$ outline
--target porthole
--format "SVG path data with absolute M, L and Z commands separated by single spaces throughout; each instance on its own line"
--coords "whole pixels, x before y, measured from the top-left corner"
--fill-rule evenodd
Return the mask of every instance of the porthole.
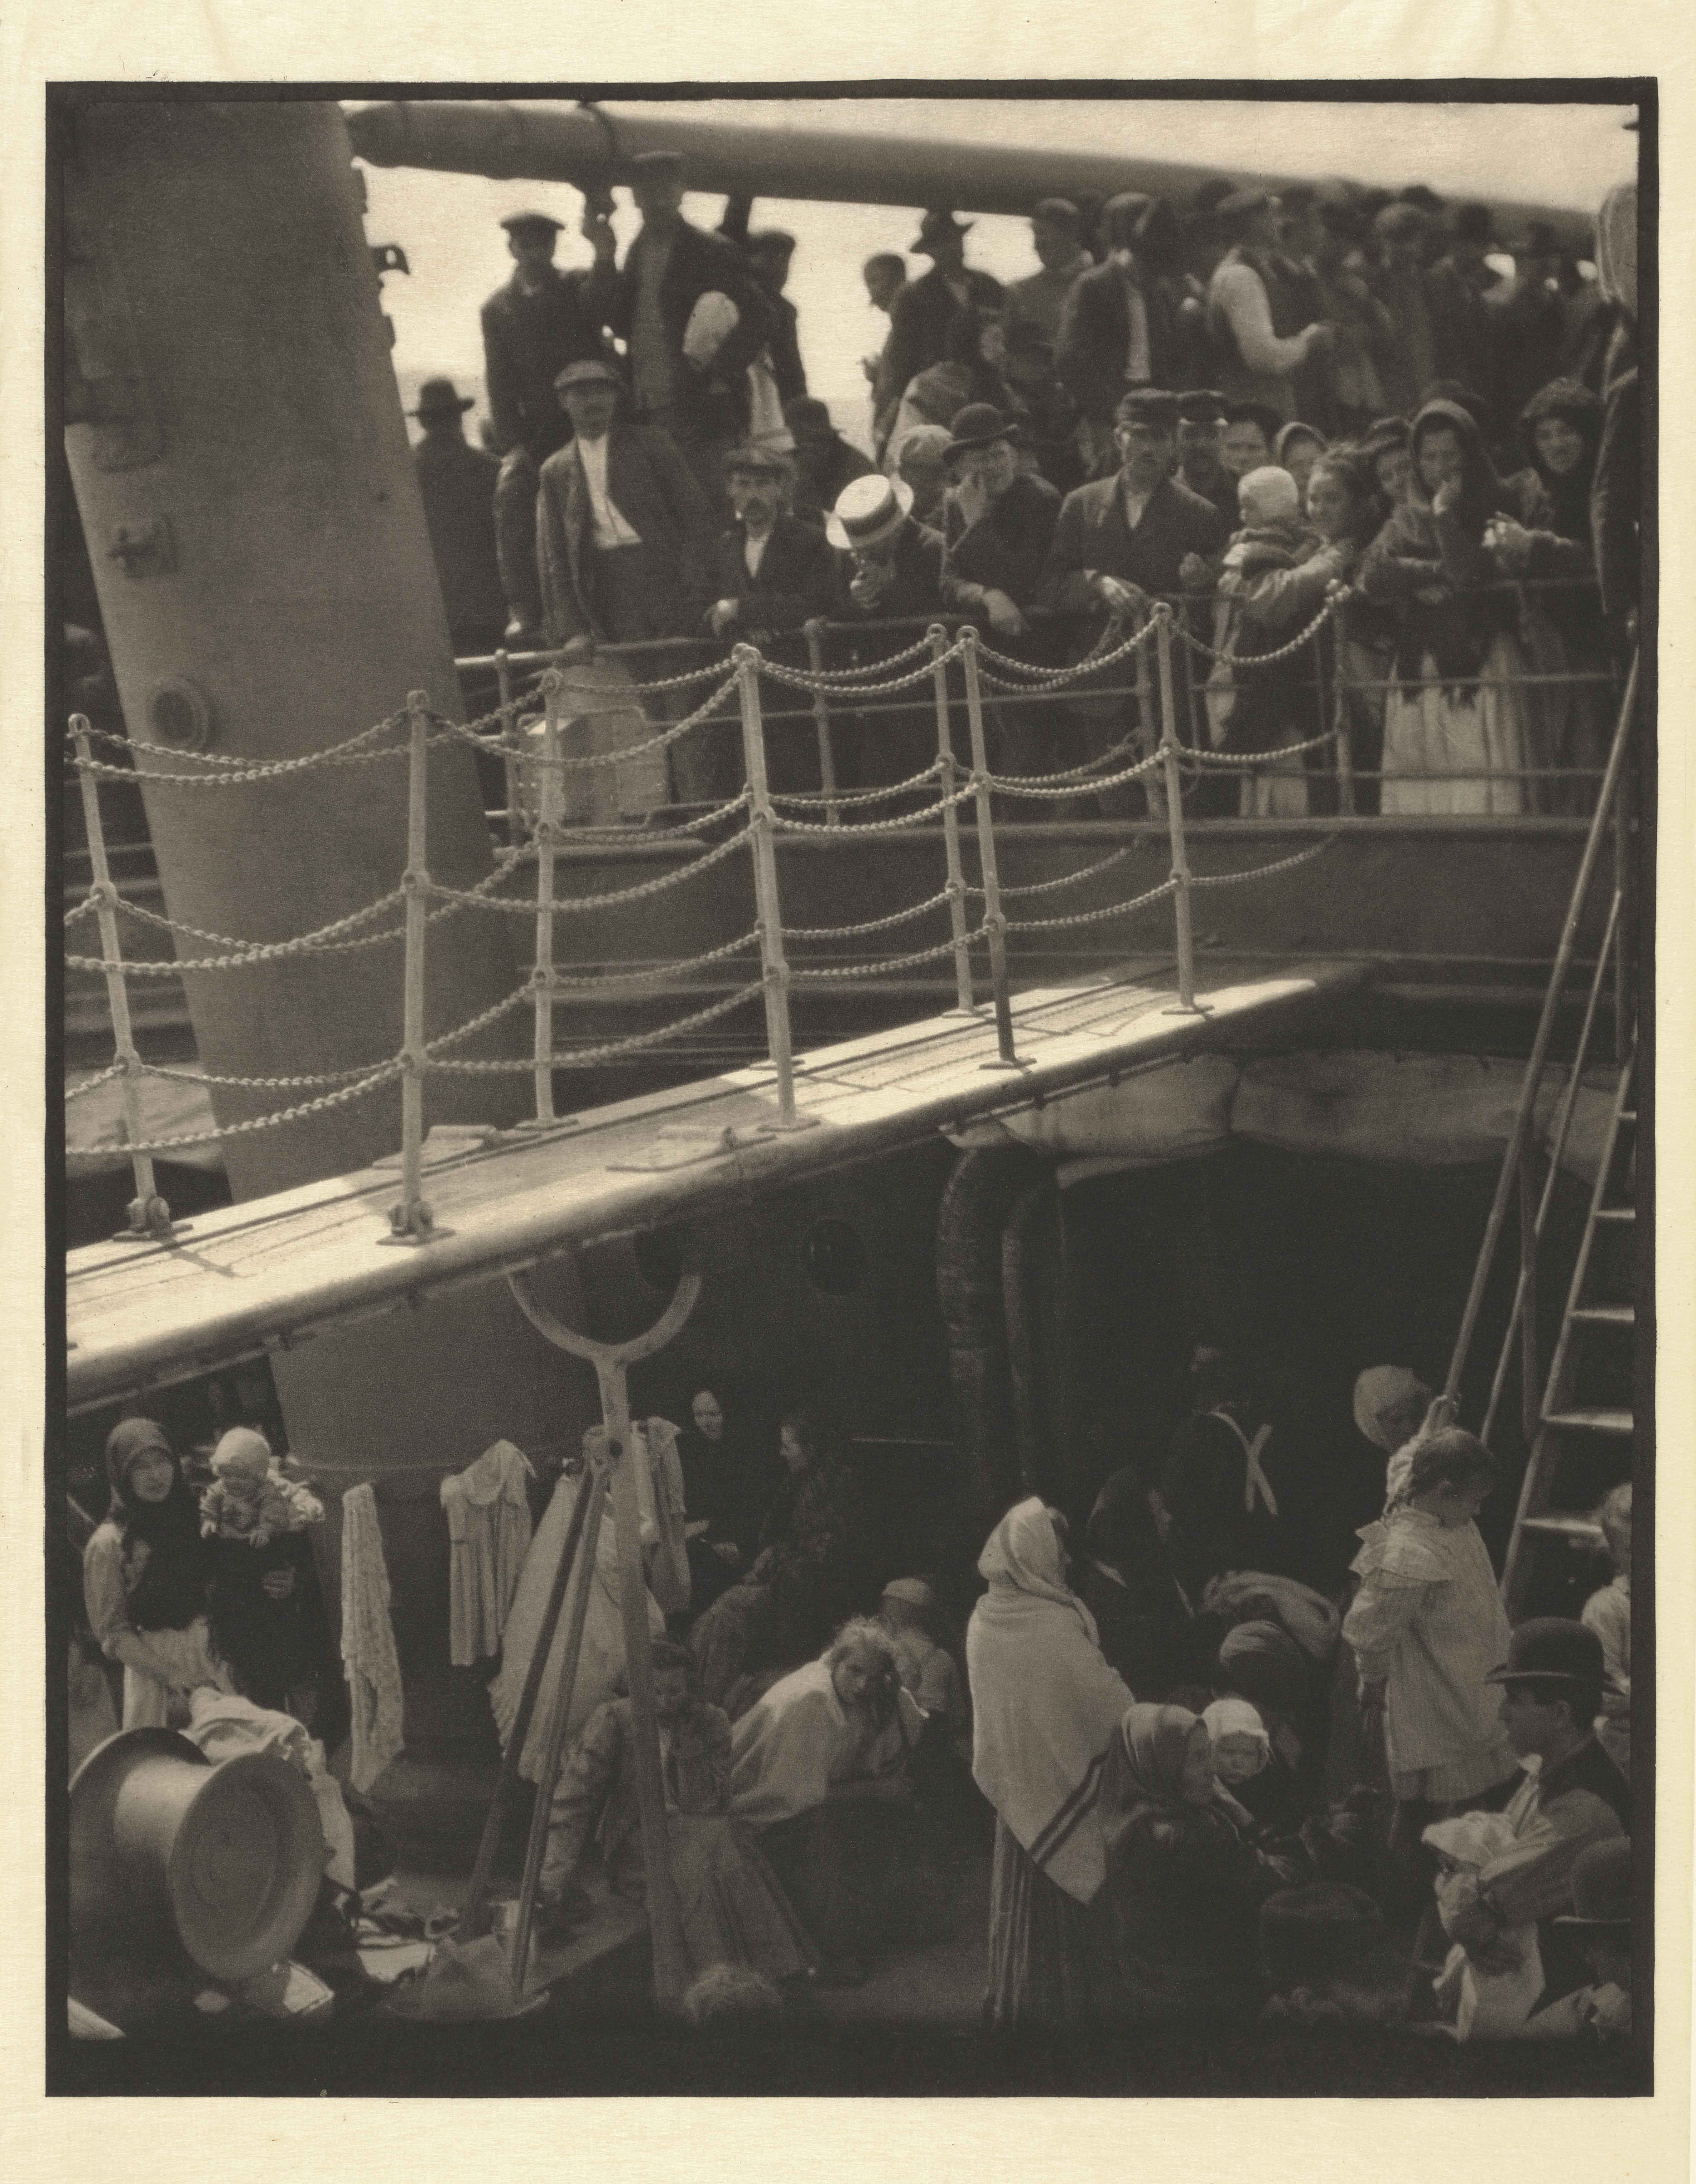
M 847 1222 L 835 1218 L 825 1218 L 814 1223 L 806 1232 L 802 1243 L 802 1261 L 809 1279 L 816 1289 L 828 1295 L 843 1296 L 854 1294 L 864 1286 L 868 1268 L 867 1252 L 860 1235 Z

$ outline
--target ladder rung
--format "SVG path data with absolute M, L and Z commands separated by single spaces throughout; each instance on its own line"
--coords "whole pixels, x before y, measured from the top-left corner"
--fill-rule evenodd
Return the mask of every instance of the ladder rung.
M 1600 1527 L 1592 1518 L 1575 1513 L 1567 1513 L 1526 1518 L 1521 1520 L 1520 1529 L 1525 1532 L 1565 1538 L 1578 1544 L 1601 1545 L 1604 1538 Z
M 1636 1208 L 1632 1206 L 1609 1206 L 1597 1208 L 1594 1217 L 1598 1221 L 1635 1222 Z
M 1608 1408 L 1587 1408 L 1544 1414 L 1544 1425 L 1559 1429 L 1593 1431 L 1613 1435 L 1629 1436 L 1634 1432 L 1634 1415 L 1630 1410 Z
M 1570 1315 L 1573 1321 L 1628 1329 L 1635 1326 L 1634 1306 L 1628 1305 L 1605 1304 L 1576 1307 Z

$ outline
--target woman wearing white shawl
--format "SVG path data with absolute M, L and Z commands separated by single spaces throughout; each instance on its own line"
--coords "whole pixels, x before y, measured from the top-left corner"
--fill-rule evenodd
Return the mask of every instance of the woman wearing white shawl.
M 997 1814 L 991 1899 L 987 2016 L 992 2025 L 1074 2022 L 1111 2008 L 1115 1984 L 1111 1937 L 1091 1908 L 1106 1876 L 1105 1848 L 1097 1805 L 1105 1756 L 1134 1695 L 1101 1654 L 1093 1618 L 1067 1585 L 1057 1516 L 1035 1496 L 1017 1505 L 997 1524 L 977 1565 L 990 1585 L 968 1625 L 966 1655 L 974 1717 L 973 1775 Z
M 633 1441 L 646 1460 L 638 1471 L 642 1538 L 649 1585 L 647 1607 L 650 1638 L 664 1636 L 666 1612 L 688 1603 L 688 1566 L 683 1547 L 684 1497 L 676 1428 L 656 1418 L 633 1424 Z M 590 1475 L 586 1465 L 563 1474 L 530 1546 L 503 1632 L 501 1667 L 487 1688 L 504 1747 L 510 1738 L 573 1508 Z M 569 1752 L 594 1709 L 615 1695 L 625 1671 L 618 1541 L 609 1493 L 600 1529 L 579 1661 L 570 1701 L 565 1747 Z M 587 1575 L 581 1556 L 566 1592 L 520 1763 L 520 1773 L 532 1781 L 538 1778 L 575 1602 Z M 584 1435 L 585 1454 L 594 1453 L 605 1429 L 596 1426 Z

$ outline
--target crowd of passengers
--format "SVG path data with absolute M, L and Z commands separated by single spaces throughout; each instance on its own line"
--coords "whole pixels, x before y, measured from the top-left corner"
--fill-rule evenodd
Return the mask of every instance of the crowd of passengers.
M 784 1418 L 776 1456 L 713 1389 L 698 1388 L 682 1429 L 652 1417 L 633 1429 L 667 1841 L 700 2013 L 778 2013 L 826 1984 L 856 1984 L 890 1955 L 958 1935 L 969 1870 L 991 1860 L 985 2021 L 993 2027 L 1145 2022 L 1424 2024 L 1461 2038 L 1621 2038 L 1631 2030 L 1631 1487 L 1614 1488 L 1596 1513 L 1612 1573 L 1575 1620 L 1538 1617 L 1510 1630 L 1476 1518 L 1494 1483 L 1492 1457 L 1404 1367 L 1369 1368 L 1356 1382 L 1358 1507 L 1317 1507 L 1296 1435 L 1282 1430 L 1250 1371 L 1207 1348 L 1191 1361 L 1187 1412 L 1169 1442 L 1108 1476 L 1080 1529 L 1036 1496 L 1018 1501 L 959 1568 L 890 1577 L 900 1534 L 852 1454 L 813 1412 Z M 198 1491 L 157 1423 L 131 1417 L 107 1444 L 110 1505 L 84 1549 L 82 1652 L 73 1650 L 73 1752 L 104 1664 L 121 1672 L 123 1725 L 180 1724 L 224 1754 L 247 1736 L 303 1766 L 326 1810 L 326 1841 L 371 1828 L 334 1746 L 348 1719 L 307 1538 L 323 1509 L 253 1428 L 226 1431 Z M 628 1686 L 617 1529 L 609 1505 L 589 1565 L 564 1765 L 553 1788 L 537 1924 L 544 1948 L 594 1922 L 597 1889 L 645 1902 L 635 1710 Z M 524 1458 L 500 1442 L 454 1485 L 482 1512 L 484 1602 L 508 1594 L 489 1700 L 509 1740 L 572 1514 L 605 1445 L 597 1429 L 559 1477 L 535 1530 L 502 1531 L 507 1490 L 523 1510 Z M 455 1566 L 453 1650 L 477 1617 Z M 518 1764 L 535 1781 L 546 1741 L 538 1717 Z M 326 1913 L 356 1912 L 371 1859 Z
M 884 253 L 862 269 L 868 296 L 890 323 L 881 355 L 867 360 L 873 459 L 845 439 L 807 386 L 787 282 L 795 242 L 733 198 L 715 232 L 683 218 L 680 162 L 656 151 L 635 163 L 641 228 L 619 265 L 605 193 L 585 200 L 589 268 L 555 265 L 561 222 L 533 212 L 505 220 L 515 274 L 483 306 L 489 449 L 465 439 L 466 398 L 442 379 L 421 389 L 417 465 L 457 652 L 544 645 L 571 657 L 679 637 L 779 644 L 815 617 L 850 628 L 832 662 L 876 660 L 906 642 L 879 626 L 941 616 L 969 619 L 1004 657 L 1041 668 L 1110 652 L 1164 596 L 1203 651 L 1177 647 L 1178 734 L 1195 749 L 1261 763 L 1204 772 L 1187 792 L 1202 814 L 1404 813 L 1582 811 L 1607 754 L 1616 669 L 1636 631 L 1640 490 L 1634 187 L 1613 192 L 1598 219 L 1593 280 L 1546 225 L 1500 237 L 1486 206 L 1334 184 L 1264 192 L 1205 184 L 1186 207 L 1133 193 L 1092 207 L 1047 197 L 1030 215 L 1037 271 L 1006 287 L 967 263 L 970 224 L 945 208 L 927 212 L 912 248 L 928 270 Z M 991 709 L 991 767 L 1013 777 L 1100 764 L 1152 747 L 1154 706 L 1127 660 L 1046 699 L 1001 694 Z M 923 710 L 888 706 L 844 725 L 841 785 L 903 780 L 934 755 Z M 670 754 L 678 801 L 733 794 L 740 777 L 728 743 L 693 737 Z M 1079 796 L 1079 813 L 1158 811 L 1161 789 L 1135 782 Z M 1331 603 L 1336 608 L 1324 643 L 1286 650 Z

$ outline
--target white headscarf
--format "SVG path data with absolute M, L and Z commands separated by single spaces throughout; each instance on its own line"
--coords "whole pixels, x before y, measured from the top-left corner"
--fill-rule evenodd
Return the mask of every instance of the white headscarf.
M 1096 1806 L 1106 1752 L 1134 1695 L 1100 1652 L 1093 1618 L 1064 1581 L 1059 1544 L 1045 1504 L 1034 1496 L 1010 1510 L 993 1531 L 977 1566 L 990 1588 L 974 1610 L 966 1635 L 967 1664 L 974 1713 L 973 1774 L 977 1783 L 1021 1846 L 1049 1877 L 1077 1902 L 1089 1903 L 1105 1879 L 1105 1851 Z
M 1254 1738 L 1260 1746 L 1264 1758 L 1269 1761 L 1271 1752 L 1271 1740 L 1258 1710 L 1250 1702 L 1233 1696 L 1212 1701 L 1200 1716 L 1215 1745 L 1223 1736 L 1241 1736 Z

